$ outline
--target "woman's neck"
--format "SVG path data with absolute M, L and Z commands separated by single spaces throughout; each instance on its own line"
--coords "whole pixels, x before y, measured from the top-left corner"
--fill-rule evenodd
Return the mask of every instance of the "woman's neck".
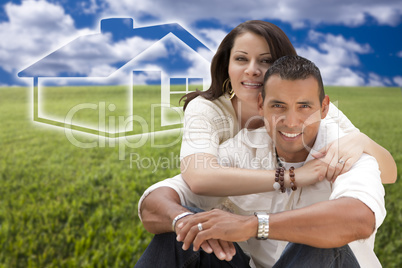
M 237 98 L 236 97 L 231 100 L 233 106 L 241 129 L 245 128 L 250 129 L 256 129 L 261 127 L 264 125 L 263 120 L 263 119 L 259 114 L 258 108 L 257 104 L 253 105 L 246 104 L 242 102 Z

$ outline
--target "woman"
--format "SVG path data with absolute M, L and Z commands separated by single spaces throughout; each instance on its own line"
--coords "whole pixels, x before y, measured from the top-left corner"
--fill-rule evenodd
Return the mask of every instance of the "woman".
M 211 64 L 212 83 L 210 89 L 204 92 L 196 92 L 188 94 L 185 103 L 185 124 L 181 154 L 181 169 L 183 178 L 194 193 L 215 196 L 241 195 L 273 191 L 273 183 L 275 175 L 273 171 L 263 170 L 250 170 L 222 167 L 217 162 L 217 149 L 219 144 L 232 137 L 242 128 L 254 129 L 263 126 L 263 122 L 258 114 L 257 97 L 261 88 L 264 74 L 272 62 L 284 55 L 297 55 L 286 34 L 275 25 L 261 21 L 249 21 L 239 25 L 224 38 Z M 314 183 L 324 178 L 333 180 L 342 172 L 346 172 L 360 156 L 363 151 L 376 157 L 381 167 L 383 183 L 394 183 L 396 176 L 396 165 L 390 154 L 363 134 L 359 133 L 344 115 L 338 116 L 338 110 L 332 105 L 330 112 L 342 130 L 351 134 L 341 139 L 339 149 L 334 143 L 325 153 L 325 161 L 312 161 L 295 171 L 300 187 Z M 189 210 L 181 206 L 180 199 L 176 191 L 168 187 L 152 187 L 143 195 L 139 205 L 139 212 L 145 228 L 152 233 L 158 234 L 172 231 L 172 220 L 178 215 Z M 233 244 L 221 241 L 210 241 L 210 245 L 205 245 L 204 251 L 213 252 L 221 259 L 231 259 L 233 255 Z M 286 173 L 287 186 L 289 180 Z M 339 156 L 334 153 L 340 151 Z

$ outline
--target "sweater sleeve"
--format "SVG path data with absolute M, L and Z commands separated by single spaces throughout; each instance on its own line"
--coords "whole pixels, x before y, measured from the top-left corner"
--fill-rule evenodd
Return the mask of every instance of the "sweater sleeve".
M 198 153 L 207 153 L 218 157 L 218 150 L 219 144 L 232 137 L 237 133 L 236 128 L 236 120 L 231 103 L 224 99 L 218 99 L 213 101 L 207 100 L 201 97 L 198 97 L 189 103 L 184 115 L 184 122 L 182 143 L 180 157 L 182 159 L 187 156 Z

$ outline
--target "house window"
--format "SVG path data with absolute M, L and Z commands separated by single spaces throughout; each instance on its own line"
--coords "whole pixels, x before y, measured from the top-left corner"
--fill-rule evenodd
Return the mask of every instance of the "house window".
M 183 107 L 184 103 L 183 99 L 180 103 L 180 99 L 185 95 L 190 92 L 192 92 L 198 90 L 203 90 L 203 79 L 201 78 L 170 78 L 170 103 L 171 107 Z

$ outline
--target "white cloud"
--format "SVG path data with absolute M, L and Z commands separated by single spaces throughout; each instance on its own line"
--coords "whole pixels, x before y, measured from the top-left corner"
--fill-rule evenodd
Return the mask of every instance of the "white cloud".
M 210 62 L 204 59 L 204 58 L 200 56 L 203 54 L 209 53 L 204 51 L 199 51 L 199 54 L 190 51 L 185 52 L 187 53 L 183 53 L 183 57 L 187 59 L 189 62 L 193 62 L 190 68 L 188 68 L 186 72 L 188 77 L 197 78 L 204 78 L 204 85 L 209 85 L 211 81 L 210 80 Z
M 133 75 L 133 80 L 135 85 L 146 85 L 149 80 L 154 81 L 160 79 L 161 79 L 161 77 L 159 73 L 157 71 L 161 70 L 160 69 L 160 67 L 156 65 L 148 64 L 149 65 L 145 65 L 140 69 L 151 71 L 151 72 L 146 72 L 148 71 L 137 73 L 139 72 L 134 72 Z M 153 72 L 150 70 L 154 70 L 157 72 Z
M 93 67 L 91 70 L 91 74 L 90 72 L 88 76 L 93 77 L 105 77 L 109 76 L 109 75 L 117 70 L 116 68 L 106 64 L 101 64 L 103 65 L 98 65 Z
M 154 60 L 158 58 L 166 58 L 167 50 L 165 46 L 160 42 L 156 42 L 156 40 L 149 40 L 143 39 L 139 37 L 132 37 L 117 43 L 113 45 L 113 50 L 116 51 L 118 58 L 124 58 L 128 55 L 138 54 L 139 53 L 147 50 L 148 49 L 154 49 L 154 53 L 148 55 L 148 60 Z M 133 54 L 133 49 L 135 51 Z
M 113 41 L 110 34 L 101 34 L 84 35 L 74 40 L 70 43 L 56 51 L 54 55 L 51 55 L 27 71 L 29 75 L 40 73 L 49 76 L 60 76 L 60 73 L 78 74 L 81 76 L 106 77 L 130 61 L 138 55 L 150 48 L 155 47 L 157 48 L 154 53 L 148 55 L 147 60 L 151 60 L 166 57 L 166 48 L 162 45 L 157 45 L 157 40 L 144 39 L 137 36 L 132 37 L 116 42 Z
M 320 48 L 323 50 L 328 51 L 334 48 L 343 48 L 347 51 L 361 54 L 365 54 L 371 52 L 371 48 L 369 44 L 362 45 L 353 40 L 354 39 L 347 40 L 341 35 L 336 36 L 332 34 L 324 34 L 311 30 L 309 33 L 309 39 L 314 42 L 319 44 Z
M 81 37 L 75 40 L 70 44 L 56 52 L 57 55 L 44 60 L 46 63 L 35 66 L 35 70 L 39 69 L 40 72 L 46 72 L 47 76 L 61 76 L 58 74 L 67 72 L 76 73 L 89 78 L 64 79 L 48 80 L 62 86 L 70 81 L 74 83 L 117 84 L 121 85 L 130 83 L 133 70 L 150 71 L 162 71 L 167 74 L 166 79 L 170 77 L 183 77 L 210 78 L 209 69 L 210 63 L 203 57 L 212 58 L 213 53 L 205 49 L 201 49 L 197 53 L 193 50 L 173 34 L 169 34 L 160 40 L 148 40 L 138 37 L 134 37 L 115 43 L 112 40 L 110 35 L 95 34 Z M 154 79 L 157 72 L 143 73 L 134 72 L 134 79 L 136 84 L 145 82 Z
M 158 63 L 162 58 L 165 62 L 159 66 L 158 69 L 163 71 L 171 76 L 184 77 L 209 77 L 210 62 L 206 59 L 212 60 L 213 53 L 203 48 L 200 49 L 196 52 L 179 39 L 173 34 L 170 33 L 150 47 L 135 59 L 135 61 L 140 61 L 140 64 L 148 64 L 152 62 Z
M 375 18 L 376 18 L 379 23 L 379 24 L 395 26 L 399 24 L 401 21 L 402 6 L 400 1 L 396 2 L 392 1 L 392 5 L 387 6 L 381 4 L 377 5 L 375 5 L 371 8 L 368 8 L 366 12 L 368 13 Z
M 368 82 L 367 84 L 368 86 L 379 87 L 389 86 L 393 84 L 392 83 L 389 79 L 381 77 L 380 75 L 373 73 L 369 73 Z
M 365 85 L 365 81 L 363 75 L 360 74 L 354 71 L 350 68 L 342 66 L 326 66 L 324 67 L 320 67 L 324 82 L 325 85 L 348 86 L 361 86 Z
M 209 28 L 205 28 L 198 31 L 199 32 L 205 37 L 205 43 L 206 41 L 208 47 L 213 51 L 216 51 L 218 47 L 223 39 L 228 33 L 228 32 L 219 29 Z
M 398 57 L 402 58 L 402 51 L 399 51 L 397 54 Z
M 87 29 L 77 30 L 74 25 L 74 22 L 70 15 L 65 14 L 64 9 L 60 6 L 42 0 L 40 1 L 23 1 L 21 5 L 9 3 L 5 5 L 5 12 L 8 17 L 9 21 L 0 23 L 0 65 L 6 72 L 14 73 L 56 49 L 79 35 L 90 33 L 91 31 Z
M 357 86 L 365 84 L 365 80 L 362 74 L 352 70 L 352 67 L 356 67 L 360 65 L 358 54 L 365 54 L 371 52 L 371 47 L 367 44 L 360 44 L 352 39 L 348 40 L 340 35 L 336 36 L 331 34 L 324 34 L 314 31 L 309 31 L 309 41 L 317 46 L 319 48 L 315 48 L 311 46 L 304 46 L 296 49 L 298 54 L 311 60 L 320 68 L 325 85 Z
M 399 86 L 400 87 L 402 87 L 402 76 L 397 76 L 393 78 L 393 82 Z
M 84 2 L 84 1 L 80 3 L 82 10 L 85 14 L 95 14 L 96 12 L 100 10 L 101 7 L 102 6 L 98 5 L 97 0 L 90 0 L 90 2 Z
M 229 4 L 223 1 L 205 0 L 197 4 L 184 2 L 173 0 L 159 0 L 137 1 L 134 3 L 130 0 L 123 0 L 119 1 L 111 0 L 105 0 L 108 4 L 112 13 L 132 16 L 140 18 L 145 14 L 153 16 L 157 22 L 164 21 L 177 21 L 178 17 L 184 23 L 192 24 L 195 21 L 202 20 L 215 19 L 225 24 L 236 25 L 246 18 L 251 19 L 277 19 L 290 23 L 295 27 L 302 27 L 309 23 L 316 24 L 323 23 L 348 25 L 355 26 L 363 24 L 366 20 L 368 15 L 372 16 L 379 24 L 396 26 L 401 21 L 402 7 L 399 0 L 387 0 L 383 1 L 373 0 L 361 0 L 353 1 L 345 0 L 331 1 L 311 0 L 307 1 L 285 0 L 281 1 L 273 0 L 257 0 L 246 4 L 241 0 L 232 0 Z
M 267 0 L 258 0 L 249 5 L 245 5 L 244 1 L 234 0 L 229 4 L 210 0 L 206 0 L 199 4 L 190 4 L 169 0 L 160 0 L 138 1 L 134 4 L 131 0 L 114 1 L 108 0 L 92 0 L 82 8 L 85 13 L 95 13 L 103 8 L 104 12 L 100 17 L 126 16 L 134 18 L 134 27 L 141 27 L 141 18 L 148 15 L 155 17 L 155 23 L 146 21 L 151 24 L 177 22 L 192 33 L 214 51 L 227 32 L 220 29 L 207 28 L 192 30 L 192 23 L 199 20 L 214 19 L 233 26 L 249 18 L 262 19 L 277 19 L 290 23 L 295 27 L 321 23 L 359 25 L 365 21 L 367 13 L 374 17 L 379 24 L 394 25 L 400 22 L 402 11 L 399 1 L 388 0 L 379 2 L 374 0 L 349 2 L 345 0 L 322 4 L 322 1 L 312 0 L 305 2 L 290 0 L 279 1 Z M 77 29 L 71 16 L 66 14 L 62 6 L 42 0 L 34 1 L 27 0 L 18 5 L 11 3 L 6 4 L 4 10 L 10 20 L 0 23 L 0 67 L 13 74 L 59 48 L 76 37 L 93 33 L 98 33 L 99 29 Z M 360 85 L 380 83 L 383 79 L 370 75 L 366 76 L 353 70 L 360 66 L 359 55 L 372 52 L 369 44 L 360 44 L 353 40 L 334 35 L 310 31 L 309 36 L 310 40 L 315 46 L 304 46 L 297 49 L 298 53 L 314 61 L 321 68 L 326 84 Z M 49 70 L 55 72 L 66 64 L 71 64 L 71 68 L 83 74 L 105 74 L 114 69 L 113 60 L 126 58 L 125 56 L 133 53 L 133 48 L 141 50 L 154 46 L 160 48 L 152 50 L 156 53 L 147 53 L 148 60 L 165 58 L 170 49 L 161 43 L 132 38 L 118 43 L 107 42 L 105 47 L 97 46 L 97 41 L 85 43 L 77 49 L 69 51 L 72 61 L 67 63 L 60 59 Z M 188 72 L 205 74 L 204 66 L 194 64 L 188 68 Z M 397 55 L 402 58 L 402 50 Z

